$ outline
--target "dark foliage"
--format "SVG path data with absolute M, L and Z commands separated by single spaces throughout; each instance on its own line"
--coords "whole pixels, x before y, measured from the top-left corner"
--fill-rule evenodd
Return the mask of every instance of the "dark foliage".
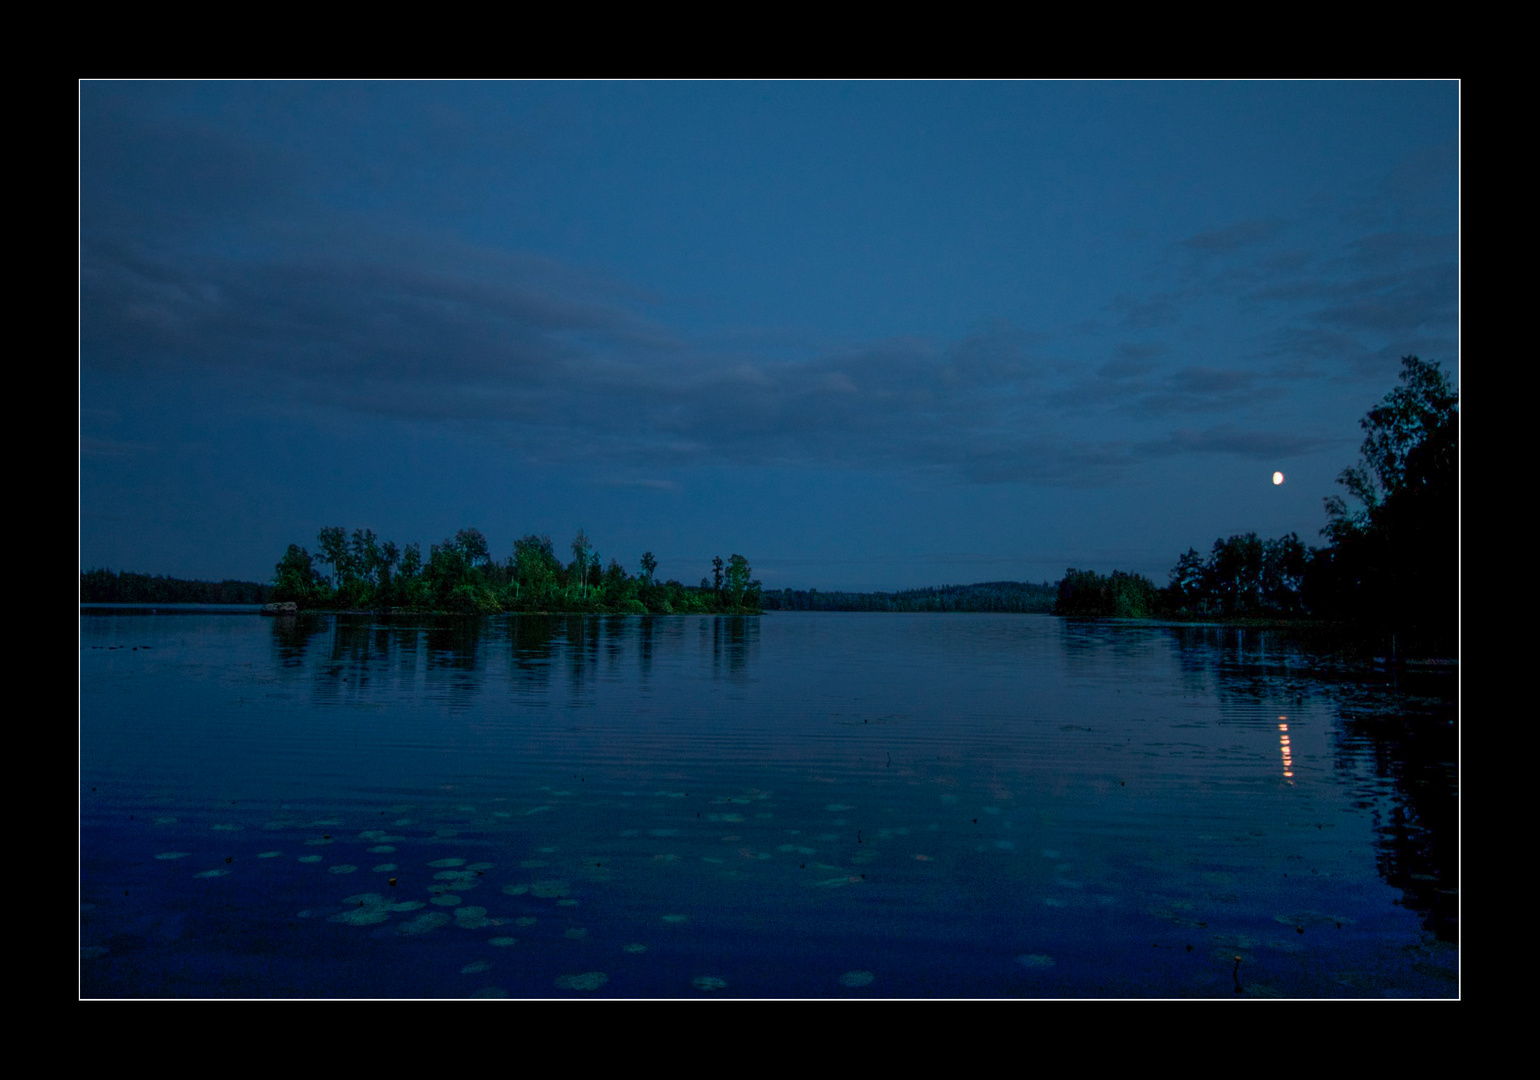
M 765 593 L 761 602 L 765 610 L 927 612 L 989 612 L 1050 613 L 1053 608 L 1056 587 L 1048 583 L 988 582 L 968 585 L 951 585 L 893 592 L 860 592 L 781 589 Z
M 260 583 L 226 580 L 218 583 L 184 580 L 161 576 L 93 569 L 80 574 L 80 603 L 136 603 L 159 604 L 187 603 L 208 604 L 258 604 L 270 602 L 270 587 Z
M 655 579 L 658 563 L 649 551 L 642 556 L 643 574 L 633 577 L 613 558 L 606 569 L 599 553 L 581 530 L 570 546 L 574 559 L 564 566 L 548 536 L 529 534 L 516 541 L 509 559 L 500 562 L 493 558 L 486 538 L 477 528 L 463 529 L 439 544 L 431 545 L 425 562 L 416 543 L 400 548 L 393 542 L 381 542 L 371 530 L 355 529 L 350 537 L 344 527 L 324 527 L 318 535 L 319 561 L 299 545 L 291 545 L 276 567 L 270 598 L 316 609 L 432 611 L 472 615 L 522 611 L 617 613 L 754 613 L 760 610 L 761 587 L 744 555 L 712 560 L 718 579 L 697 589 Z M 317 560 L 332 571 L 328 576 L 316 568 Z

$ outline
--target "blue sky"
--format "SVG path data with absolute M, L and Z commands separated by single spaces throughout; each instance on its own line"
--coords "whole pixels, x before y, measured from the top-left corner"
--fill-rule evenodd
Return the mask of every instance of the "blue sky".
M 267 580 L 284 549 L 332 523 L 427 547 L 474 525 L 503 559 L 525 532 L 549 533 L 561 552 L 579 528 L 631 571 L 650 549 L 663 577 L 698 582 L 714 555 L 745 554 L 765 586 L 884 589 L 990 580 L 1057 580 L 1067 567 L 1143 572 L 1161 585 L 1181 552 L 1245 530 L 1316 542 L 1337 473 L 1356 459 L 1361 416 L 1395 384 L 1401 355 L 1437 360 L 1458 379 L 1459 84 L 1451 81 L 948 82 L 184 82 L 81 83 L 80 565 L 197 578 Z

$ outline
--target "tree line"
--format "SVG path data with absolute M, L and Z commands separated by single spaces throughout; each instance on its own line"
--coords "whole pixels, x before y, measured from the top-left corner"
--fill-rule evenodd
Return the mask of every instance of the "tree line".
M 292 543 L 276 567 L 270 600 L 318 609 L 436 611 L 469 614 L 540 611 L 639 614 L 710 613 L 758 613 L 762 591 L 745 557 L 735 553 L 725 562 L 718 556 L 712 560 L 712 572 L 695 587 L 657 579 L 658 562 L 650 551 L 641 554 L 639 574 L 632 575 L 614 558 L 606 566 L 586 533 L 580 530 L 570 545 L 571 561 L 560 559 L 549 536 L 529 534 L 515 542 L 511 554 L 501 562 L 492 556 L 485 536 L 475 528 L 463 529 L 439 544 L 431 545 L 426 559 L 416 543 L 403 547 L 381 539 L 370 529 L 321 528 L 315 554 Z
M 1193 547 L 1180 556 L 1163 589 L 1143 577 L 1118 571 L 1109 576 L 1071 568 L 1059 585 L 1054 611 L 1062 615 L 1289 618 L 1303 616 L 1354 623 L 1380 634 L 1399 634 L 1408 647 L 1450 649 L 1456 642 L 1459 614 L 1459 537 L 1458 396 L 1437 363 L 1404 356 L 1399 384 L 1359 423 L 1365 434 L 1359 461 L 1338 475 L 1344 493 L 1324 499 L 1328 522 L 1320 531 L 1327 544 L 1308 548 L 1295 533 L 1265 541 L 1252 532 L 1216 539 L 1206 559 Z
M 119 572 L 103 569 L 93 569 L 80 574 L 80 603 L 208 604 L 260 604 L 268 601 L 269 586 L 259 583 L 230 580 L 219 582 L 196 581 L 128 572 Z
M 890 592 L 865 592 L 780 589 L 763 593 L 762 605 L 765 610 L 836 611 L 1048 613 L 1053 610 L 1056 593 L 1055 586 L 1047 582 L 1040 584 L 1009 581 L 999 581 L 961 585 L 949 585 Z

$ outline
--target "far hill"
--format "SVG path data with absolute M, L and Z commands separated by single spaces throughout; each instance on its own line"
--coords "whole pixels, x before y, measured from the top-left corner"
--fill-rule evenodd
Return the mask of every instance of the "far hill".
M 960 585 L 947 585 L 892 592 L 861 592 L 781 589 L 764 591 L 761 600 L 762 610 L 926 612 L 977 612 L 1052 613 L 1057 596 L 1057 586 L 1046 582 L 1039 584 L 1010 581 L 997 581 Z

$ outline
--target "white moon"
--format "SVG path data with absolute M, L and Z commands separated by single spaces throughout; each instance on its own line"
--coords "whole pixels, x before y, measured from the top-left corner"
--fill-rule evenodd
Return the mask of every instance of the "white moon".
M 1280 485 L 1284 483 L 1285 477 L 1281 471 L 1274 471 L 1272 478 L 1273 485 Z

